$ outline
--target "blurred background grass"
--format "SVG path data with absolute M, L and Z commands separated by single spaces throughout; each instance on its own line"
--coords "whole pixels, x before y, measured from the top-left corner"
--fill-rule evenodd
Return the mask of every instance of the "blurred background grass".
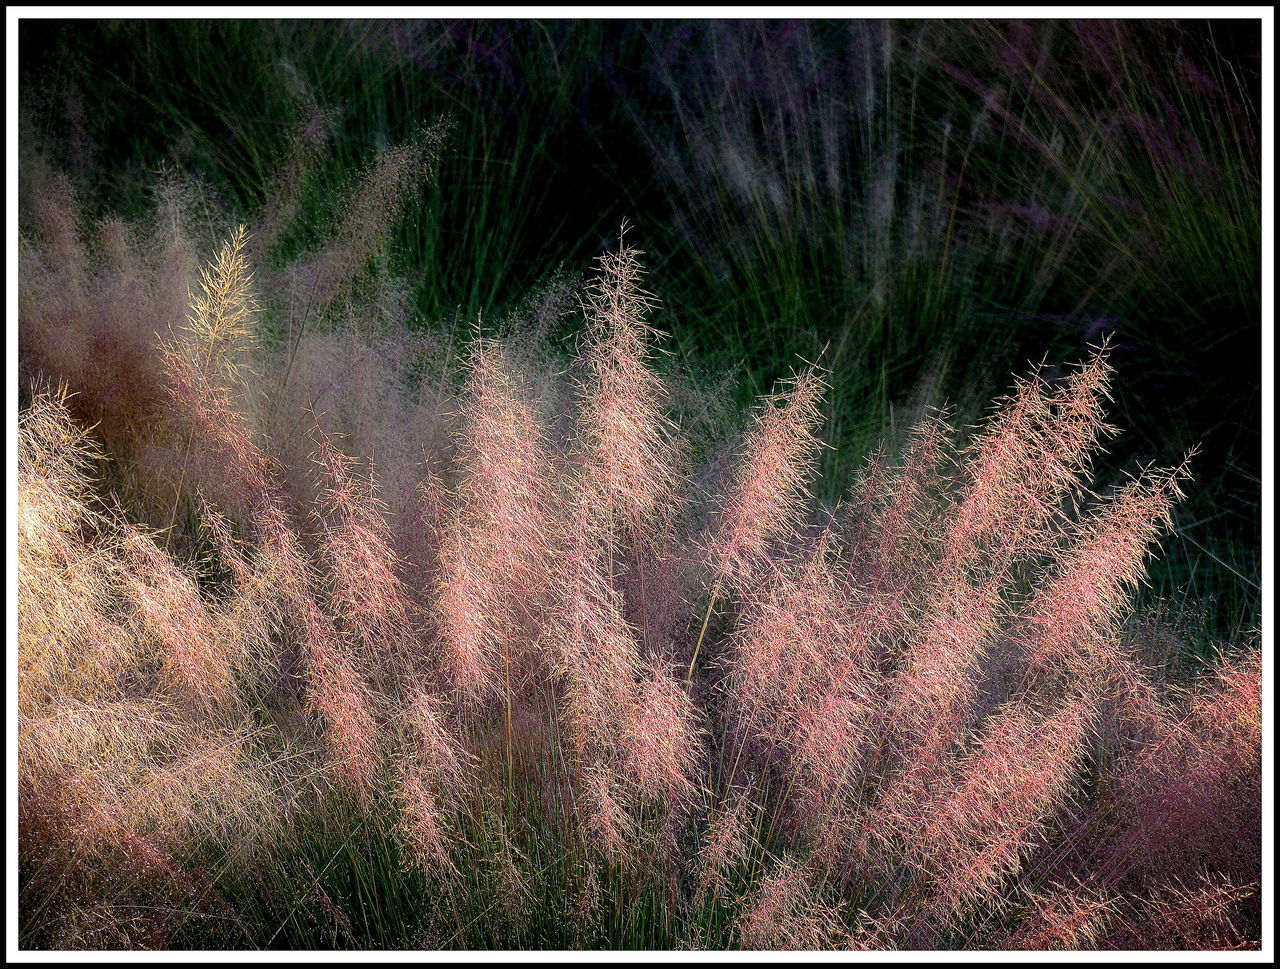
M 143 216 L 160 170 L 196 177 L 225 218 L 261 209 L 302 124 L 318 144 L 297 217 L 274 249 L 281 261 L 323 236 L 338 218 L 344 187 L 376 154 L 444 115 L 452 124 L 433 186 L 410 201 L 391 250 L 398 271 L 411 281 L 418 325 L 501 317 L 561 269 L 580 273 L 630 219 L 662 306 L 656 318 L 680 367 L 708 381 L 728 372 L 731 400 L 744 407 L 804 357 L 832 368 L 822 498 L 837 500 L 867 451 L 943 402 L 967 422 L 1031 360 L 1066 365 L 1109 335 L 1118 371 L 1113 421 L 1125 431 L 1100 469 L 1104 483 L 1146 462 L 1170 463 L 1198 444 L 1193 483 L 1152 575 L 1151 598 L 1185 597 L 1197 608 L 1205 646 L 1256 627 L 1259 615 L 1261 314 L 1259 101 L 1261 24 L 1257 21 L 500 21 L 23 21 L 20 26 L 21 140 L 69 175 L 91 213 Z

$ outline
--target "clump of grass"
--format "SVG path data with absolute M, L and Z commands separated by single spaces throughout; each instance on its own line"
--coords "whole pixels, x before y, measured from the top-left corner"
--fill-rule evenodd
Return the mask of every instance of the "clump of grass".
M 901 456 L 877 455 L 840 508 L 815 499 L 823 377 L 812 367 L 764 399 L 723 474 L 703 468 L 670 419 L 634 250 L 605 257 L 586 302 L 584 338 L 566 375 L 529 372 L 555 354 L 525 331 L 474 332 L 460 367 L 395 372 L 382 414 L 331 413 L 253 391 L 258 381 L 286 383 L 300 359 L 289 344 L 238 350 L 250 313 L 247 235 L 235 232 L 190 292 L 191 339 L 157 330 L 135 370 L 154 382 L 141 409 L 164 423 L 123 448 L 128 402 L 103 392 L 111 374 L 34 352 L 19 433 L 19 699 L 23 941 L 72 946 L 630 946 L 955 948 L 1024 945 L 1250 945 L 1259 942 L 1261 663 L 1257 649 L 1240 649 L 1195 683 L 1146 671 L 1121 630 L 1129 595 L 1186 479 L 1185 468 L 1145 471 L 1108 495 L 1089 492 L 1089 464 L 1111 432 L 1103 413 L 1113 374 L 1105 345 L 1057 380 L 1039 371 L 1021 382 L 967 441 L 940 414 L 924 419 Z M 377 348 L 354 288 L 296 342 Z M 37 236 L 27 247 L 31 266 L 92 263 L 75 233 Z M 42 339 L 52 335 L 47 274 L 33 271 L 22 298 Z M 453 416 L 432 415 L 426 455 L 393 440 L 428 399 Z M 95 429 L 67 395 L 40 391 L 36 372 L 94 399 Z M 291 307 L 287 271 L 257 297 L 263 307 Z M 81 271 L 78 298 L 93 306 L 114 283 Z M 161 476 L 135 458 L 159 441 L 173 460 Z M 152 527 L 130 521 L 182 501 L 186 514 Z M 398 537 L 428 531 L 420 560 L 401 559 Z M 648 616 L 669 610 L 658 638 Z

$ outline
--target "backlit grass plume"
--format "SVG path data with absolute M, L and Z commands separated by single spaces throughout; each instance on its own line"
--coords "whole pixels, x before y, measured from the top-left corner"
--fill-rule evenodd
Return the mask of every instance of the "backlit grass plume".
M 198 288 L 190 294 L 190 313 L 175 345 L 175 351 L 183 354 L 214 388 L 225 389 L 239 375 L 245 353 L 252 348 L 258 337 L 255 327 L 257 307 L 252 291 L 253 275 L 247 260 L 248 233 L 244 226 L 239 226 L 209 265 L 201 269 Z

